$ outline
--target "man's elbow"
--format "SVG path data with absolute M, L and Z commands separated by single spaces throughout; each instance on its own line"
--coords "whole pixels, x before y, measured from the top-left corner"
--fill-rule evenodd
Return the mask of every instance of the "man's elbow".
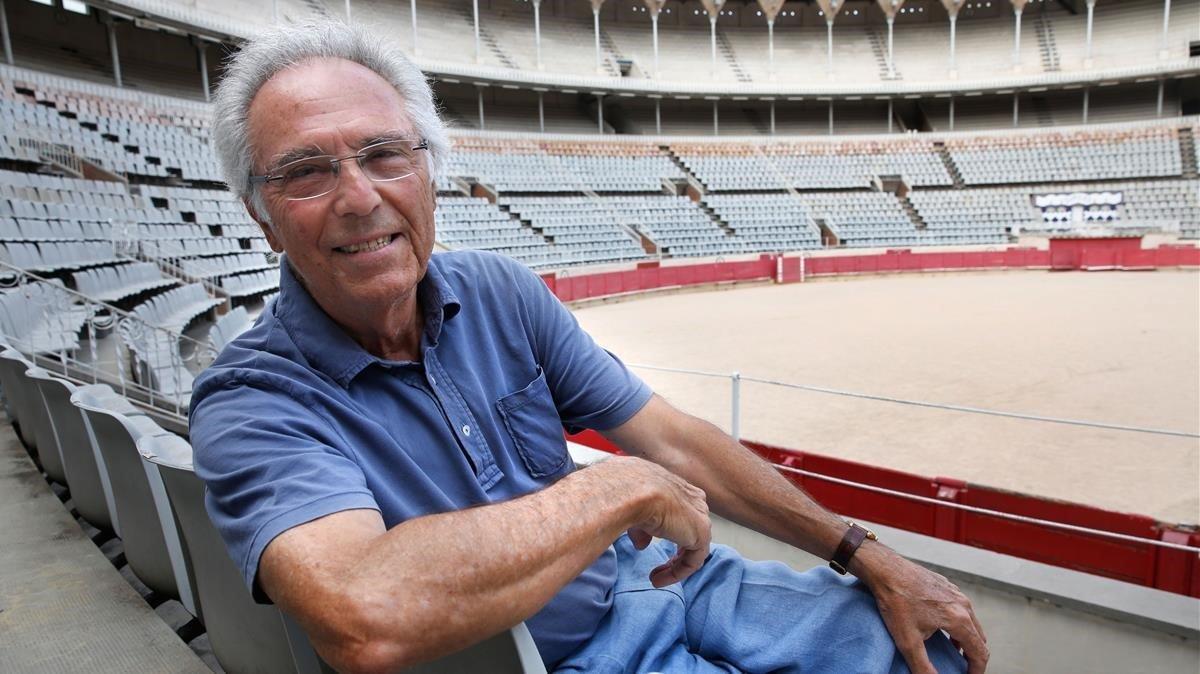
M 346 602 L 333 613 L 317 631 L 322 637 L 312 639 L 314 648 L 323 660 L 339 672 L 354 674 L 380 674 L 400 671 L 424 661 L 421 656 L 422 644 L 412 639 L 410 635 L 419 635 L 425 630 L 404 628 L 397 611 L 381 612 L 361 603 Z

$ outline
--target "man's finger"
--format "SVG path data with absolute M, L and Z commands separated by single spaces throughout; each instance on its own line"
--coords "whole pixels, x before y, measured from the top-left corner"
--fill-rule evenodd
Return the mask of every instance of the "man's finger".
M 989 657 L 989 650 L 980 633 L 975 630 L 974 625 L 968 623 L 953 626 L 946 629 L 952 640 L 962 648 L 964 656 L 968 662 L 968 674 L 984 674 Z
M 929 659 L 924 642 L 919 638 L 914 638 L 908 643 L 902 646 L 898 644 L 897 646 L 913 674 L 939 674 Z
M 987 638 L 980 622 L 975 614 L 973 607 L 968 607 L 968 613 L 974 625 L 976 631 L 984 643 L 987 644 Z
M 659 588 L 682 581 L 691 575 L 701 567 L 708 554 L 707 547 L 703 548 L 689 549 L 680 548 L 674 556 L 651 571 L 650 578 L 653 586 Z

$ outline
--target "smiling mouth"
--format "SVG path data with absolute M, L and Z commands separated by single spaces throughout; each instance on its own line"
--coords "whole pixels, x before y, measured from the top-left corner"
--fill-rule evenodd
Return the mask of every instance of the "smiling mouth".
M 396 234 L 390 234 L 371 241 L 353 245 L 335 248 L 336 251 L 347 254 L 354 254 L 379 250 L 391 243 L 398 235 Z

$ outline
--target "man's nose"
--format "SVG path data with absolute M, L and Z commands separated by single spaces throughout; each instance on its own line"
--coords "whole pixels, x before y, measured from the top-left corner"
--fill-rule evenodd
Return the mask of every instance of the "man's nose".
M 383 200 L 376 189 L 377 185 L 367 177 L 355 160 L 340 162 L 338 166 L 339 170 L 338 181 L 334 191 L 335 202 L 334 207 L 336 215 L 350 215 L 365 216 L 372 212 Z

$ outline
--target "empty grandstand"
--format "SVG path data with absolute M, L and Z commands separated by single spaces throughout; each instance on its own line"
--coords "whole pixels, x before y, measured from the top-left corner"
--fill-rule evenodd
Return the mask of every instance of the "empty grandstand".
M 120 0 L 0 0 L 5 62 L 0 69 L 0 375 L 7 412 L 45 477 L 95 539 L 164 618 L 122 614 L 108 622 L 140 626 L 153 646 L 129 667 L 165 671 L 320 671 L 301 631 L 273 607 L 255 606 L 235 579 L 205 517 L 185 437 L 193 379 L 276 298 L 280 258 L 243 204 L 225 188 L 210 145 L 210 90 L 221 75 L 220 59 L 265 25 L 343 16 L 369 23 L 400 45 L 432 79 L 454 145 L 445 174 L 435 176 L 437 247 L 494 251 L 536 270 L 561 300 L 583 303 L 657 292 L 913 271 L 1174 269 L 1200 266 L 1200 0 L 751 1 L 379 0 Z M 1002 630 L 993 671 L 1048 671 L 1064 665 L 1063 642 L 1088 652 L 1086 671 L 1182 671 L 1200 650 L 1200 628 L 1191 617 L 1200 589 L 1197 523 L 1054 502 L 950 478 L 921 476 L 749 443 L 841 512 L 884 521 L 899 548 L 994 601 Z M 8 662 L 22 633 L 0 591 L 0 663 Z M 0 587 L 17 577 L 0 533 Z M 121 599 L 99 605 L 145 608 L 129 586 Z M 520 626 L 500 639 L 532 644 Z M 744 405 L 736 372 L 729 404 Z M 782 553 L 755 539 L 763 556 Z

